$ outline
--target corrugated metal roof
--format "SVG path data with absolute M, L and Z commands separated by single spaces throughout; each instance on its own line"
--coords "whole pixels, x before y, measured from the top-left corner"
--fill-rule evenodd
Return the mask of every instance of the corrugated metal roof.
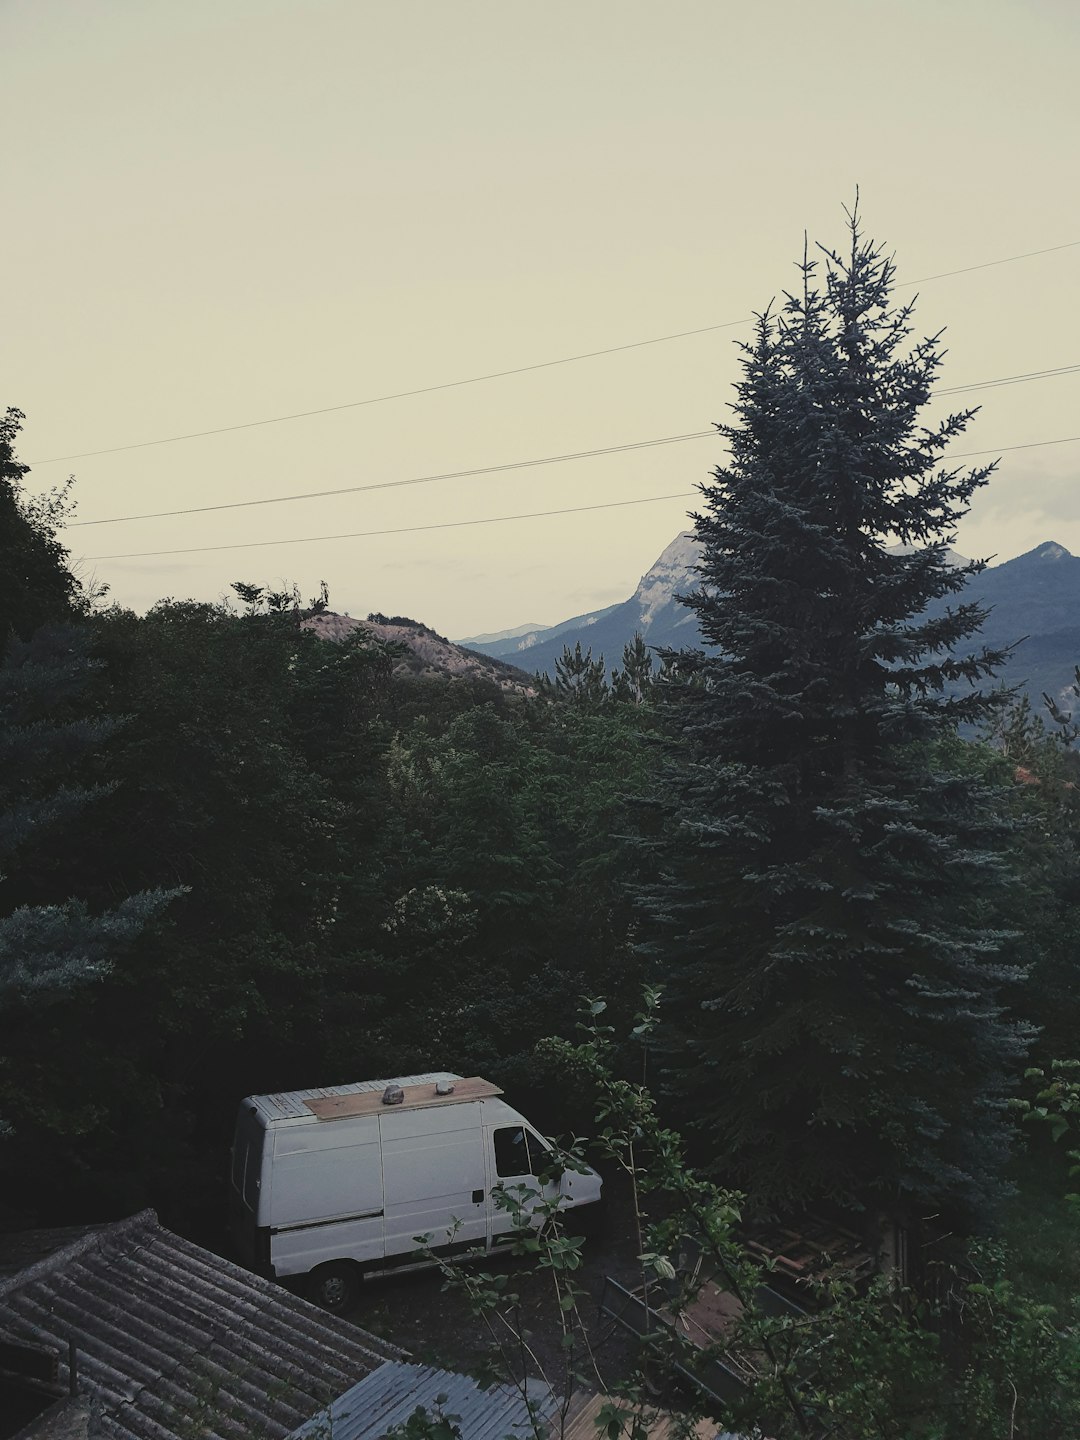
M 471 1377 L 411 1363 L 393 1362 L 375 1371 L 293 1432 L 289 1440 L 317 1440 L 331 1434 L 334 1440 L 379 1440 L 391 1427 L 405 1422 L 418 1406 L 434 1412 L 438 1398 L 443 1415 L 452 1416 L 464 1440 L 501 1440 L 510 1435 L 530 1437 L 535 1433 L 524 1396 L 513 1386 L 482 1387 Z M 530 1380 L 528 1395 L 540 1419 L 550 1419 L 558 1405 L 547 1384 Z
M 210 1440 L 256 1435 L 262 1440 L 279 1440 L 355 1382 L 402 1352 L 355 1326 L 324 1313 L 285 1290 L 165 1230 L 150 1210 L 84 1235 L 0 1283 L 0 1332 L 17 1341 L 55 1346 L 60 1352 L 60 1382 L 67 1389 L 67 1340 L 76 1341 L 81 1392 L 102 1407 L 100 1434 L 114 1440 L 170 1440 L 196 1432 Z
M 248 1097 L 247 1103 L 253 1104 L 269 1121 L 296 1119 L 311 1120 L 312 1112 L 303 1104 L 307 1099 L 330 1098 L 381 1090 L 390 1084 L 408 1085 L 431 1084 L 445 1080 L 459 1080 L 463 1077 L 447 1072 L 432 1072 L 426 1074 L 398 1077 L 390 1077 L 326 1088 L 317 1088 Z

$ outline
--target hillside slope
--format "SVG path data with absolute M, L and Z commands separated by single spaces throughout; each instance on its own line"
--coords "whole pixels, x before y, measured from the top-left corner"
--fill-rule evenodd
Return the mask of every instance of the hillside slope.
M 374 617 L 362 621 L 330 611 L 304 618 L 300 625 L 325 640 L 340 642 L 357 631 L 365 632 L 384 642 L 403 646 L 406 652 L 395 664 L 395 674 L 419 677 L 448 676 L 484 679 L 505 690 L 522 694 L 536 693 L 531 676 L 500 660 L 470 651 L 448 640 L 420 622 L 403 617 Z

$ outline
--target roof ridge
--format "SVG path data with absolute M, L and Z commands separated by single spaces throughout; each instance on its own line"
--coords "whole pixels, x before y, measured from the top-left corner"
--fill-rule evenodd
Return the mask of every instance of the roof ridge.
M 149 1207 L 118 1221 L 106 1222 L 6 1278 L 0 1280 L 0 1298 L 17 1291 L 98 1247 L 103 1240 L 143 1228 L 161 1230 L 160 1222 L 155 1211 Z

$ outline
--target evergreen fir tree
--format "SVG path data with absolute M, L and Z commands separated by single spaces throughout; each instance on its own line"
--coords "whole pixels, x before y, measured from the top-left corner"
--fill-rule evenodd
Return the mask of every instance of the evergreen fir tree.
M 593 661 L 591 647 L 583 650 L 579 640 L 571 651 L 570 646 L 564 646 L 562 656 L 556 660 L 554 682 L 539 677 L 541 690 L 580 706 L 595 709 L 605 704 L 610 697 L 603 655 Z
M 762 316 L 744 352 L 733 425 L 718 426 L 731 458 L 702 488 L 700 588 L 685 598 L 711 650 L 669 656 L 665 684 L 675 736 L 665 801 L 670 818 L 642 896 L 667 973 L 671 1077 L 721 1175 L 759 1202 L 787 1206 L 830 1196 L 848 1201 L 896 1195 L 976 1208 L 993 1193 L 1006 1148 L 1003 1115 L 1009 1074 L 1024 1051 L 1026 1030 L 1004 1014 L 1000 993 L 1019 973 L 1003 961 L 989 897 L 1003 879 L 1004 807 L 965 755 L 956 726 L 983 718 L 1002 697 L 978 689 L 1004 657 L 970 645 L 985 615 L 975 603 L 955 599 L 983 562 L 954 566 L 947 555 L 958 521 L 995 466 L 950 467 L 944 453 L 974 412 L 923 421 L 942 354 L 938 336 L 912 342 L 912 304 L 893 305 L 893 262 L 862 236 L 852 215 L 850 254 L 825 253 L 824 285 L 804 254 L 801 292 Z
M 21 485 L 28 468 L 15 460 L 14 445 L 22 415 L 10 408 L 0 426 L 0 1017 L 17 1024 L 24 1008 L 70 993 L 75 986 L 103 975 L 120 945 L 136 936 L 177 891 L 144 891 L 96 914 L 68 893 L 64 876 L 56 874 L 48 840 L 105 793 L 105 787 L 85 784 L 79 776 L 79 762 L 115 731 L 116 720 L 91 716 L 81 702 L 93 667 L 86 628 L 69 623 L 87 609 L 83 589 L 66 565 L 67 552 L 55 537 L 67 490 L 31 499 Z
M 615 698 L 627 703 L 646 704 L 651 697 L 655 682 L 651 653 L 647 647 L 640 632 L 635 632 L 634 638 L 623 647 L 623 670 L 613 670 L 611 689 Z
M 77 773 L 79 758 L 102 743 L 116 730 L 116 720 L 80 713 L 79 701 L 91 670 L 86 631 L 66 626 L 40 628 L 28 642 L 13 641 L 0 669 L 0 1007 L 43 1001 L 105 973 L 118 946 L 138 934 L 176 891 L 144 891 L 97 915 L 64 892 L 48 894 L 57 885 L 49 861 L 49 837 L 57 828 L 69 825 L 108 790 L 104 786 L 81 783 Z

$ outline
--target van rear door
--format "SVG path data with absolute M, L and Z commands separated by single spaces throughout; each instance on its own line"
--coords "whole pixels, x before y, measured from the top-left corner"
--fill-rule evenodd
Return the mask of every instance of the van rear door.
M 254 1108 L 245 1106 L 239 1111 L 232 1152 L 229 1205 L 232 1239 L 244 1264 L 253 1269 L 259 1268 L 260 1258 L 257 1241 L 257 1232 L 264 1145 L 266 1132 Z

